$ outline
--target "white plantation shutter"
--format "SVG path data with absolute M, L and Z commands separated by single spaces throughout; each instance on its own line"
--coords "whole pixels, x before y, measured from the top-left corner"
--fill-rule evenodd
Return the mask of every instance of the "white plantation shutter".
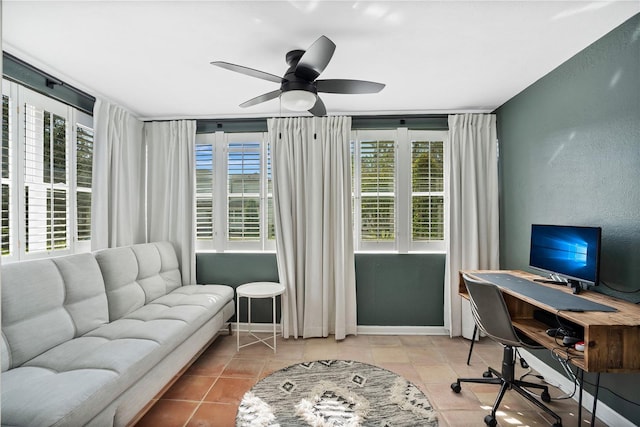
M 94 134 L 93 129 L 76 123 L 76 225 L 76 240 L 82 242 L 86 242 L 91 240 L 91 196 L 92 174 L 93 150 Z
M 429 139 L 429 135 L 420 135 L 418 140 L 414 138 L 411 142 L 411 175 L 412 179 L 411 188 L 411 243 L 428 242 L 444 242 L 444 165 L 443 161 L 444 149 L 444 143 L 440 135 L 436 134 Z
M 361 223 L 360 234 L 360 239 L 363 243 L 368 242 L 395 242 L 395 169 L 396 159 L 395 140 L 367 140 L 360 142 L 360 219 Z
M 227 237 L 228 242 L 239 241 L 260 241 L 260 217 L 261 157 L 260 142 L 230 142 L 228 146 L 227 190 L 228 194 Z
M 23 162 L 24 166 L 25 241 L 25 252 L 29 253 L 44 252 L 67 249 L 69 245 L 69 237 L 67 231 L 69 221 L 67 142 L 69 133 L 66 118 L 29 104 L 24 104 L 25 141 Z
M 213 240 L 214 223 L 213 222 L 213 188 L 214 183 L 213 172 L 213 144 L 198 144 L 195 146 L 196 154 L 196 240 L 203 241 L 209 241 Z
M 11 133 L 11 122 L 13 121 L 11 105 L 9 96 L 3 94 L 2 99 L 2 165 L 1 188 L 1 197 L 2 209 L 0 221 L 1 221 L 1 240 L 0 244 L 1 254 L 5 256 L 12 254 L 12 236 L 10 232 L 12 225 L 12 203 L 11 199 L 12 193 L 12 179 L 13 175 L 12 166 L 12 160 L 13 156 L 12 149 L 12 144 L 13 136 Z

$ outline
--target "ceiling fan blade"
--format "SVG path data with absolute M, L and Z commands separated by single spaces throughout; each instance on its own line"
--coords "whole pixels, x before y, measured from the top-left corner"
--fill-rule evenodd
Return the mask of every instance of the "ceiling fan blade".
M 327 113 L 326 108 L 323 102 L 320 98 L 318 96 L 316 102 L 312 108 L 308 110 L 312 115 L 317 116 L 326 116 Z
M 246 108 L 247 107 L 255 105 L 266 101 L 279 97 L 282 91 L 280 89 L 267 93 L 266 93 L 251 99 L 241 104 L 240 103 L 240 107 Z
M 295 70 L 295 75 L 308 81 L 314 81 L 326 67 L 330 61 L 335 50 L 336 46 L 330 39 L 323 35 L 316 40 L 306 51 L 301 57 Z
M 369 81 L 340 79 L 329 79 L 327 80 L 317 80 L 315 83 L 318 92 L 328 93 L 351 94 L 359 94 L 376 93 L 382 90 L 386 86 L 383 84 Z
M 212 61 L 211 65 L 217 66 L 225 69 L 265 80 L 271 81 L 277 83 L 282 83 L 283 78 L 269 73 L 243 66 L 226 62 L 220 61 Z

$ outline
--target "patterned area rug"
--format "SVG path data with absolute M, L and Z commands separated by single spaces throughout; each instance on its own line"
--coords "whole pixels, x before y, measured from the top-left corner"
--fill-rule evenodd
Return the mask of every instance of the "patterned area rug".
M 336 360 L 320 360 L 292 365 L 274 373 L 259 382 L 245 394 L 239 406 L 236 421 L 236 426 L 312 426 L 316 427 L 365 426 L 387 427 L 404 426 L 434 427 L 438 425 L 436 414 L 425 395 L 415 386 L 403 378 L 385 369 L 359 362 Z

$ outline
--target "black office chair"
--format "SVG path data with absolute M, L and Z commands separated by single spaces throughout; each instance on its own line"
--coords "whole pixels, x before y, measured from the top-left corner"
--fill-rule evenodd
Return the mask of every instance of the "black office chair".
M 492 339 L 503 345 L 503 359 L 501 372 L 489 367 L 482 378 L 458 378 L 456 382 L 450 385 L 455 394 L 461 391 L 461 382 L 499 384 L 501 387 L 490 414 L 485 417 L 484 421 L 488 426 L 493 427 L 497 426 L 496 413 L 507 389 L 513 389 L 518 393 L 554 418 L 556 422 L 552 427 L 562 427 L 562 418 L 524 389 L 531 388 L 542 389 L 540 398 L 545 402 L 551 401 L 547 386 L 515 379 L 515 348 L 519 347 L 532 348 L 544 348 L 532 342 L 528 342 L 525 337 L 521 337 L 513 327 L 510 315 L 500 289 L 494 284 L 478 281 L 464 275 L 463 277 L 470 299 L 472 313 L 479 329 Z

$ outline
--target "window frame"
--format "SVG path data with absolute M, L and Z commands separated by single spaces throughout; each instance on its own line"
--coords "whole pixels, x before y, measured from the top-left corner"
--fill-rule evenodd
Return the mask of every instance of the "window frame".
M 227 133 L 220 131 L 214 133 L 196 134 L 196 145 L 209 145 L 212 149 L 212 204 L 212 238 L 208 240 L 196 238 L 196 251 L 225 252 L 274 252 L 276 247 L 275 239 L 269 239 L 268 233 L 269 219 L 268 208 L 272 193 L 268 193 L 268 180 L 269 176 L 266 172 L 270 165 L 267 132 L 255 132 Z M 259 143 L 260 163 L 259 192 L 257 196 L 259 200 L 259 238 L 254 240 L 230 240 L 228 233 L 229 198 L 230 198 L 228 178 L 229 174 L 228 160 L 230 144 L 246 143 Z
M 406 219 L 408 224 L 408 252 L 446 252 L 446 246 L 445 223 L 447 216 L 447 203 L 445 198 L 446 178 L 444 169 L 446 160 L 445 155 L 445 147 L 448 142 L 448 131 L 416 130 L 408 130 L 407 135 L 407 141 L 408 159 L 410 167 L 406 168 L 409 175 L 408 188 L 407 210 L 408 218 Z M 413 218 L 412 203 L 414 194 L 419 192 L 413 192 L 412 169 L 413 156 L 412 145 L 414 141 L 423 142 L 435 142 L 442 141 L 443 145 L 443 150 L 442 191 L 421 192 L 426 193 L 430 196 L 442 197 L 443 203 L 443 239 L 431 241 L 415 241 L 412 239 L 413 233 Z
M 357 156 L 352 158 L 353 171 L 352 172 L 352 184 L 353 192 L 352 196 L 353 204 L 353 214 L 354 251 L 371 251 L 376 252 L 381 251 L 394 252 L 398 250 L 398 166 L 398 151 L 397 130 L 354 130 L 351 135 L 352 145 L 352 156 Z M 362 241 L 362 200 L 363 196 L 362 189 L 362 164 L 360 160 L 360 156 L 363 142 L 370 141 L 394 141 L 394 180 L 392 196 L 394 200 L 394 234 L 395 238 L 391 241 Z
M 93 117 L 76 109 L 72 133 L 72 169 L 71 178 L 73 190 L 73 202 L 72 207 L 73 213 L 71 221 L 72 225 L 74 246 L 75 244 L 74 252 L 91 252 L 91 238 L 88 240 L 80 240 L 78 237 L 79 232 L 78 221 L 78 203 L 77 196 L 78 192 L 82 192 L 90 194 L 91 201 L 90 210 L 93 203 L 93 194 L 92 187 L 79 187 L 78 184 L 77 165 L 78 167 L 77 158 L 78 152 L 77 148 L 78 140 L 78 127 L 80 126 L 91 131 L 92 135 L 92 142 L 95 143 L 95 135 L 93 123 Z M 91 212 L 89 224 L 91 229 L 91 220 L 93 216 Z M 92 150 L 92 159 L 95 152 L 95 150 Z
M 395 238 L 393 242 L 383 242 L 363 241 L 361 235 L 361 204 L 362 200 L 361 165 L 359 158 L 352 158 L 353 198 L 353 213 L 354 247 L 355 252 L 427 253 L 442 253 L 446 251 L 446 237 L 443 231 L 443 239 L 434 241 L 412 241 L 412 200 L 414 193 L 412 189 L 412 142 L 423 140 L 441 140 L 444 148 L 448 141 L 448 131 L 418 130 L 411 130 L 405 127 L 401 127 L 393 130 L 385 129 L 352 130 L 351 138 L 352 144 L 352 156 L 360 154 L 361 142 L 368 140 L 394 140 L 396 149 L 395 154 L 394 176 L 395 214 Z M 446 218 L 447 208 L 444 189 L 446 184 L 443 168 L 443 191 L 436 194 L 443 197 L 444 218 Z

